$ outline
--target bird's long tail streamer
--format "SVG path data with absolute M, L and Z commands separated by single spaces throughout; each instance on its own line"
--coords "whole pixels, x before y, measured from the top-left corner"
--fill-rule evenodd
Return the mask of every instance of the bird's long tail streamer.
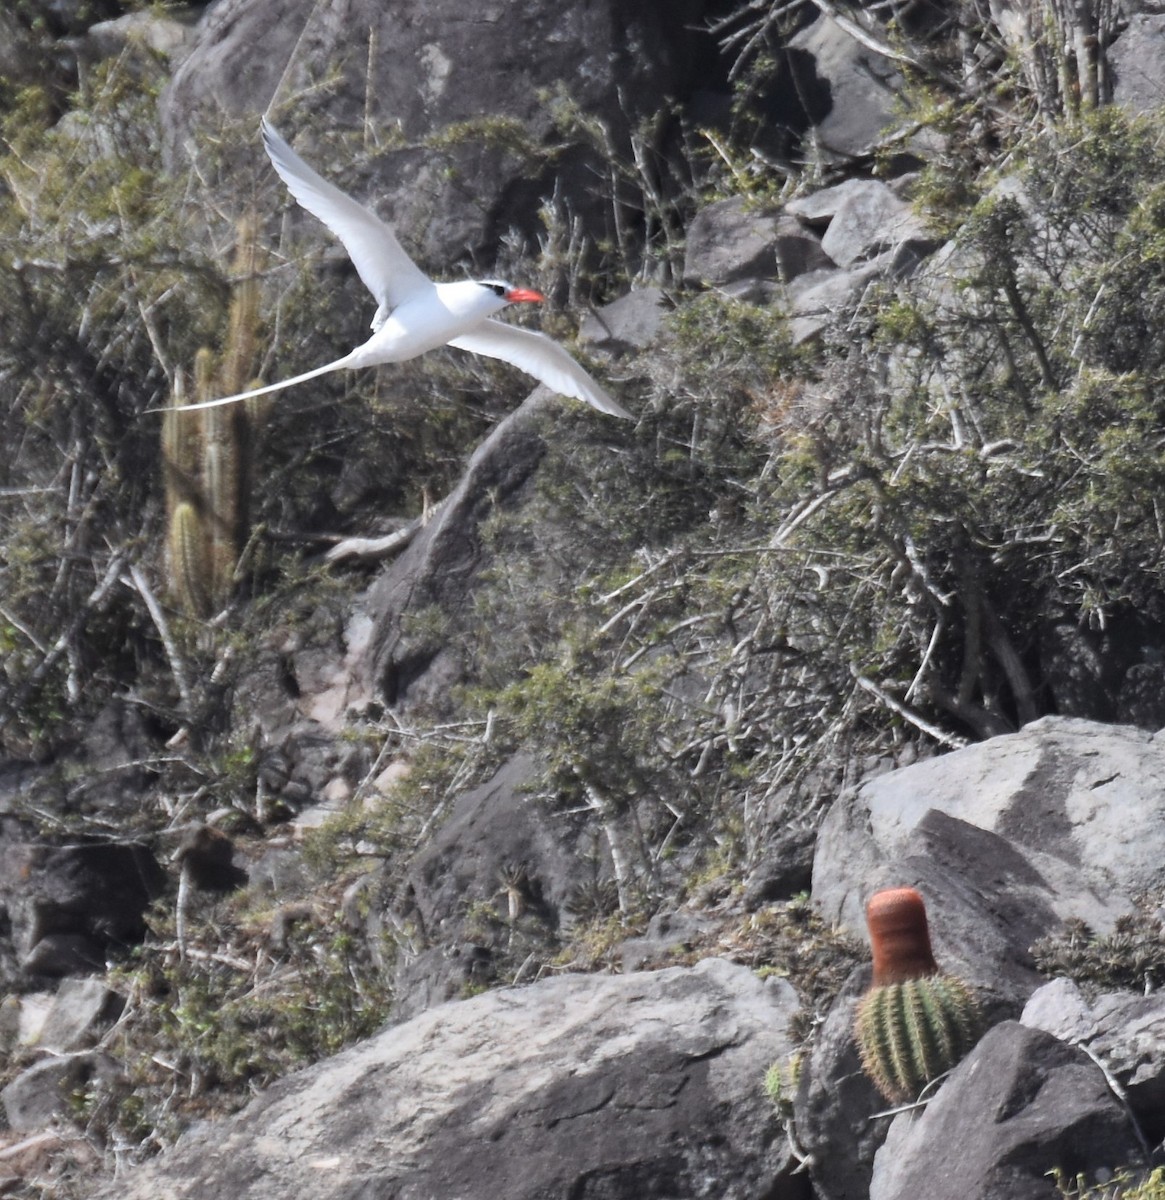
M 182 412 L 187 412 L 221 406 L 278 391 L 348 366 L 350 354 L 342 358 L 291 378 L 226 397 L 197 403 L 146 410 L 151 412 L 168 411 L 172 408 Z

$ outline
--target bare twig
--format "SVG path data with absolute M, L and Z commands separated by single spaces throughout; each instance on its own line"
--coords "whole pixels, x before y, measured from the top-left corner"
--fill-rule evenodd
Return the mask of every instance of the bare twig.
M 173 637 L 163 611 L 137 564 L 130 564 L 129 579 L 122 582 L 128 586 L 132 585 L 144 602 L 161 640 L 179 693 L 184 717 L 188 719 L 193 715 L 194 709 L 193 695 L 184 659 Z
M 101 580 L 81 605 L 66 628 L 58 637 L 42 660 L 23 680 L 4 697 L 8 702 L 5 710 L 0 712 L 0 728 L 6 726 L 32 692 L 67 653 L 78 635 L 92 616 L 103 610 L 110 594 L 119 577 L 128 555 L 123 549 L 113 556 Z
M 895 698 L 885 689 L 851 666 L 851 671 L 858 686 L 873 695 L 882 703 L 909 722 L 941 743 L 952 748 L 961 748 L 969 744 L 966 738 L 951 734 L 930 722 L 915 710 Z

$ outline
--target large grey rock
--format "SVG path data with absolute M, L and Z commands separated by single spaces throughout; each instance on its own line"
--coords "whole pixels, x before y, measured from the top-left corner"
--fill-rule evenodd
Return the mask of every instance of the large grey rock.
M 75 974 L 103 964 L 107 949 L 134 945 L 145 933 L 144 913 L 147 906 L 160 893 L 166 879 L 152 852 L 141 844 L 88 841 L 56 846 L 23 837 L 14 829 L 12 837 L 0 838 L 0 908 L 16 955 L 26 976 Z
M 1033 994 L 1022 1012 L 1022 1024 L 1043 1030 L 1068 1043 L 1085 1047 L 1105 1068 L 1116 1081 L 1139 1122 L 1149 1144 L 1158 1145 L 1165 1136 L 1165 998 L 1160 993 L 1141 995 L 1129 992 L 1107 993 L 1089 1002 L 1072 981 L 1058 978 Z
M 412 930 L 411 945 L 401 952 L 396 971 L 394 1017 L 407 1017 L 458 995 L 463 987 L 491 982 L 504 960 L 515 968 L 530 954 L 539 962 L 552 956 L 559 928 L 569 923 L 575 894 L 592 880 L 603 855 L 587 822 L 553 812 L 530 787 L 537 765 L 526 756 L 515 756 L 486 783 L 462 795 L 446 821 L 408 867 L 404 888 L 394 907 L 392 926 Z M 371 919 L 374 924 L 382 917 L 374 908 Z M 612 878 L 608 861 L 605 878 Z
M 851 319 L 860 308 L 865 290 L 883 274 L 884 262 L 858 264 L 853 270 L 830 269 L 813 271 L 795 279 L 785 291 L 789 320 L 789 333 L 795 345 L 816 339 L 833 326 Z
M 167 13 L 144 11 L 130 13 L 91 25 L 84 35 L 75 40 L 74 45 L 78 56 L 93 61 L 99 61 L 121 55 L 140 47 L 165 58 L 180 58 L 193 40 L 193 30 L 191 21 L 175 19 Z
M 31 978 L 57 978 L 76 973 L 101 970 L 105 965 L 105 957 L 97 940 L 88 934 L 74 933 L 48 933 L 38 939 L 32 947 L 20 960 L 20 967 L 25 976 Z
M 98 1052 L 85 1052 L 48 1058 L 21 1072 L 0 1091 L 0 1099 L 10 1128 L 19 1131 L 29 1131 L 42 1128 L 57 1117 L 67 1116 L 74 1112 L 77 1094 L 97 1078 L 110 1083 L 119 1077 L 119 1071 L 111 1058 Z
M 635 971 L 654 962 L 663 962 L 678 951 L 689 951 L 715 927 L 712 918 L 699 912 L 663 911 L 652 917 L 644 934 L 624 940 L 620 948 L 623 971 Z
M 933 809 L 997 835 L 1012 848 L 1012 872 L 1027 870 L 1029 883 L 1047 895 L 1047 904 L 1058 919 L 1079 918 L 1101 931 L 1110 928 L 1115 917 L 1131 909 L 1131 897 L 1156 885 L 1165 853 L 1165 813 L 1158 802 L 1161 778 L 1165 778 L 1165 738 L 1136 729 L 1047 716 L 1016 733 L 1002 736 L 875 778 L 837 801 L 822 826 L 814 870 L 813 894 L 828 916 L 858 930 L 875 870 L 909 854 L 911 836 Z
M 647 348 L 660 333 L 667 308 L 662 290 L 656 287 L 636 288 L 609 304 L 587 315 L 580 324 L 579 337 L 608 352 L 617 354 L 630 353 Z
M 1061 977 L 1044 984 L 1031 995 L 1025 1005 L 1020 1018 L 1021 1023 L 1033 1028 L 1041 1029 L 1066 1042 L 1075 1043 L 1091 1028 L 1090 1004 L 1074 981 Z
M 152 1164 L 128 1174 L 102 1195 L 108 1200 L 171 1200 L 219 1196 L 239 1200 L 395 1198 L 401 1200 L 531 1200 L 554 1196 L 602 1197 L 606 1200 L 684 1198 L 807 1200 L 806 1176 L 793 1174 L 790 1150 L 758 1081 L 768 1063 L 789 1051 L 788 1021 L 797 1007 L 791 988 L 720 960 L 706 960 L 696 967 L 624 976 L 560 977 L 439 1007 L 276 1084 L 237 1116 L 195 1128 Z
M 751 280 L 781 280 L 785 283 L 815 271 L 833 268 L 835 264 L 822 248 L 819 234 L 789 212 L 760 209 L 744 197 L 733 197 L 708 205 L 697 214 L 688 228 L 683 278 L 691 286 L 707 285 L 721 287 Z
M 688 227 L 683 278 L 689 286 L 721 286 L 748 278 L 777 278 L 775 244 L 778 232 L 777 213 L 761 211 L 750 205 L 744 197 L 733 197 L 710 204 L 698 212 Z
M 97 1036 L 119 1015 L 124 1005 L 124 999 L 98 979 L 84 978 L 63 979 L 38 1029 L 35 1042 L 37 1046 L 57 1054 L 65 1054 L 92 1045 Z
M 840 267 L 847 268 L 862 260 L 871 259 L 886 251 L 892 251 L 904 242 L 926 240 L 919 220 L 908 205 L 886 185 L 876 180 L 861 180 L 840 202 L 822 239 L 822 250 Z
M 775 232 L 774 251 L 781 281 L 787 283 L 816 271 L 831 269 L 833 261 L 821 246 L 821 237 L 790 213 L 781 213 L 777 220 Z
M 811 120 L 813 142 L 826 161 L 864 156 L 877 146 L 885 129 L 894 122 L 895 95 L 901 85 L 901 77 L 892 61 L 865 48 L 824 14 L 789 40 L 789 62 L 797 78 L 797 93 L 807 110 L 806 115 Z
M 1134 112 L 1147 115 L 1156 115 L 1165 103 L 1165 15 L 1158 11 L 1139 11 L 1128 15 L 1126 28 L 1108 49 L 1107 57 L 1114 76 L 1113 100 Z
M 868 1200 L 1051 1200 L 1059 1194 L 1048 1173 L 1058 1167 L 1067 1178 L 1142 1162 L 1142 1149 L 1135 1130 L 1098 1067 L 1083 1052 L 1048 1035 L 1008 1021 L 990 1030 L 966 1059 L 953 1072 L 921 1114 L 909 1111 L 896 1117 L 875 1162 Z
M 78 778 L 70 790 L 72 804 L 84 797 L 85 804 L 103 808 L 119 815 L 154 783 L 154 775 L 139 764 L 149 761 L 154 749 L 150 731 L 139 707 L 118 698 L 108 701 L 85 727 L 72 768 Z
M 859 178 L 852 178 L 793 198 L 784 205 L 784 212 L 800 220 L 813 229 L 824 233 L 842 205 L 853 196 L 864 191 L 867 180 Z
M 610 232 L 601 222 L 612 215 L 609 203 L 593 201 L 596 157 L 590 150 L 564 151 L 562 131 L 555 132 L 548 96 L 561 89 L 589 120 L 601 120 L 630 157 L 629 132 L 642 118 L 656 118 L 665 97 L 687 94 L 695 57 L 706 43 L 698 31 L 703 0 L 679 0 L 662 8 L 645 0 L 556 3 L 551 0 L 489 0 L 468 10 L 462 0 L 265 0 L 221 0 L 207 9 L 192 49 L 162 98 L 162 124 L 171 156 L 209 147 L 222 120 L 241 119 L 255 126 L 269 105 L 310 162 L 328 165 L 312 138 L 333 131 L 359 132 L 363 149 L 383 148 L 369 164 L 374 177 L 354 190 L 375 200 L 425 266 L 437 269 L 488 251 L 514 225 L 536 235 L 540 201 L 558 191 L 598 238 Z M 513 126 L 527 131 L 532 149 L 553 142 L 558 149 L 541 162 L 513 146 Z M 456 134 L 466 122 L 484 125 Z M 296 123 L 311 125 L 302 138 Z

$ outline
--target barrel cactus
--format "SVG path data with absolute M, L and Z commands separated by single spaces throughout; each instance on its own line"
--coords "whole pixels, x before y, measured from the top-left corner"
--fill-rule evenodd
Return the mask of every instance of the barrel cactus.
M 955 1066 L 977 1040 L 981 1026 L 980 1008 L 970 987 L 961 980 L 940 971 L 932 954 L 925 905 L 920 894 L 912 888 L 899 888 L 875 893 L 866 908 L 874 960 L 873 984 L 858 1006 L 855 1031 L 864 1069 L 887 1100 L 895 1104 L 914 1099 L 926 1084 Z

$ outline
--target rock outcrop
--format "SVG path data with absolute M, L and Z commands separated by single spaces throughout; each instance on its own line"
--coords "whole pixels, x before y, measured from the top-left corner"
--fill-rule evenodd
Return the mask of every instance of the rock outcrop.
M 275 1085 L 238 1116 L 190 1131 L 173 1150 L 103 1194 L 106 1200 L 154 1200 L 218 1196 L 241 1200 L 373 1196 L 415 1200 L 518 1200 L 567 1195 L 649 1200 L 681 1196 L 714 1200 L 808 1200 L 808 1187 L 759 1082 L 765 1065 L 792 1049 L 788 1025 L 798 1006 L 791 987 L 782 981 L 763 983 L 746 969 L 711 958 L 694 967 L 623 976 L 565 976 L 438 1007 Z
M 1145 1146 L 1159 1146 L 1165 1135 L 1165 1001 L 1159 993 L 1144 995 L 1131 992 L 1106 992 L 1089 1001 L 1073 981 L 1061 977 L 1035 991 L 1022 1012 L 1021 1021 L 1026 1026 L 1042 1030 L 1071 1045 L 1081 1046 L 1103 1068 L 1115 1092 L 1125 1099 L 1142 1132 Z
M 836 800 L 822 827 L 815 856 L 813 894 L 827 915 L 857 932 L 867 896 L 882 886 L 914 886 L 925 896 L 939 966 L 973 983 L 993 1021 L 1017 1017 L 1042 981 L 1032 954 L 1033 943 L 1061 932 L 1071 919 L 1104 930 L 1133 909 L 1135 896 L 1153 884 L 1162 847 L 1160 813 L 1153 799 L 1165 769 L 1161 737 L 1125 727 L 1101 726 L 1068 718 L 1044 718 L 1020 731 L 877 777 Z M 884 1105 L 860 1071 L 852 1030 L 856 1001 L 868 982 L 862 968 L 843 991 L 814 1043 L 797 1098 L 796 1123 L 815 1178 L 828 1196 L 947 1196 L 962 1182 L 974 1196 L 1048 1196 L 1046 1173 L 1056 1167 L 1072 1172 L 1141 1161 L 1145 1146 L 1123 1107 L 1105 1095 L 1104 1076 L 1081 1055 L 1066 1055 L 1067 1043 L 1097 1044 L 1131 1083 L 1138 1045 L 1145 1073 L 1138 1080 L 1148 1115 L 1161 1078 L 1143 1039 L 1155 1044 L 1156 1005 L 1134 1012 L 1114 1000 L 1091 1013 L 1082 1001 L 1064 1008 L 1033 1000 L 1029 1022 L 1066 1040 L 999 1049 L 1002 1034 L 976 1052 L 994 1063 L 975 1067 L 969 1059 L 945 1085 L 916 1128 L 908 1114 L 898 1118 L 878 1169 L 873 1156 L 882 1139 Z M 932 1177 L 928 1173 L 953 1135 L 941 1122 L 977 1120 L 972 1114 L 1008 1109 L 1007 1089 L 1045 1096 L 1008 1131 L 987 1124 L 973 1137 L 973 1160 L 962 1173 L 963 1149 Z M 1076 1155 L 1076 1141 L 1091 1130 L 1098 1139 L 1088 1164 Z M 969 1081 L 976 1075 L 1005 1091 L 989 1099 Z M 974 1099 L 947 1100 L 959 1079 Z M 1005 1078 L 998 1064 L 1024 1063 Z M 1054 1081 L 1064 1071 L 1078 1094 Z
M 1048 1200 L 1057 1193 L 1048 1171 L 1058 1167 L 1068 1180 L 1091 1176 L 1118 1163 L 1133 1166 L 1143 1163 L 1144 1148 L 1126 1111 L 1108 1086 L 1102 1071 L 1085 1053 L 1046 1034 L 1010 1021 L 994 1027 L 953 1073 L 922 1113 L 903 1113 L 895 1117 L 875 1161 L 869 1200 L 1003 1200 Z
M 1104 726 L 1068 718 L 1048 717 L 1031 723 L 1018 733 L 989 740 L 897 772 L 879 776 L 836 802 L 822 828 L 814 868 L 813 895 L 828 915 L 859 929 L 866 890 L 877 885 L 913 881 L 899 877 L 939 813 L 994 836 L 973 873 L 977 889 L 998 899 L 1020 886 L 1034 889 L 1044 898 L 1031 901 L 1034 910 L 1045 906 L 1053 919 L 1078 918 L 1105 929 L 1120 913 L 1129 911 L 1134 894 L 1154 886 L 1165 847 L 1165 818 L 1155 800 L 1165 771 L 1165 738 L 1125 726 Z M 935 918 L 934 926 L 951 925 Z
M 193 46 L 163 98 L 163 121 L 171 154 L 186 154 L 227 118 L 254 123 L 269 105 L 284 106 L 292 125 L 301 97 L 311 96 L 313 132 L 362 129 L 374 156 L 372 180 L 363 190 L 382 203 L 404 241 L 429 268 L 447 267 L 495 244 L 511 226 L 536 231 L 538 208 L 559 177 L 597 235 L 610 215 L 585 200 L 587 171 L 595 155 L 580 143 L 564 153 L 549 98 L 558 90 L 585 115 L 607 127 L 615 144 L 625 144 L 630 128 L 658 112 L 661 98 L 683 99 L 713 47 L 697 30 L 705 5 L 697 0 L 667 6 L 611 0 L 582 5 L 492 3 L 468 13 L 458 0 L 432 2 L 316 4 L 313 0 L 223 0 L 207 9 Z
M 109 950 L 120 952 L 137 943 L 145 932 L 144 913 L 150 902 L 160 894 L 166 877 L 149 847 L 128 842 L 75 841 L 58 845 L 25 831 L 15 822 L 5 822 L 0 832 L 0 914 L 15 962 L 6 983 L 26 982 L 37 977 L 61 977 L 103 967 Z

